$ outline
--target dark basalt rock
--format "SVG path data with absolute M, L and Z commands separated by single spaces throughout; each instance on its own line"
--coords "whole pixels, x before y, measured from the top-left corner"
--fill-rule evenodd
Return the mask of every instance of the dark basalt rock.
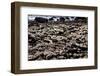
M 88 35 L 88 30 L 87 32 L 88 25 L 87 27 L 86 21 L 80 21 L 83 23 L 81 23 L 77 21 L 70 21 L 64 22 L 64 17 L 60 18 L 61 22 L 51 22 L 51 24 L 48 20 L 48 19 L 38 17 L 36 17 L 35 21 L 31 22 L 31 21 L 28 22 L 29 26 L 28 27 L 28 59 L 29 61 L 36 60 L 49 60 L 66 59 L 70 59 L 87 58 L 88 56 L 88 39 L 87 41 L 88 37 L 87 37 Z M 55 18 L 50 18 L 52 19 L 49 19 L 51 21 Z

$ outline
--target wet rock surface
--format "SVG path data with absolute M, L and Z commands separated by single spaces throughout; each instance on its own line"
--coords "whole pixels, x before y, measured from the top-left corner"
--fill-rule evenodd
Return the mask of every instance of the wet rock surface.
M 36 60 L 49 60 L 66 59 L 70 59 L 87 58 L 88 56 L 88 40 L 87 42 L 88 38 L 88 25 L 85 23 L 70 21 L 72 22 L 68 21 L 70 22 L 58 23 L 40 23 L 34 22 L 29 24 L 31 24 L 28 28 L 28 59 L 29 61 Z

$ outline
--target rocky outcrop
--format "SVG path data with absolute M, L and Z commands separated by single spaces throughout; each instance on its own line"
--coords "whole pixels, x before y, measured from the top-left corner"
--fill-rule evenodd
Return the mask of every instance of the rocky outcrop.
M 60 24 L 52 23 L 29 23 L 31 24 L 28 28 L 28 59 L 29 61 L 34 60 L 46 60 L 63 59 L 70 59 L 87 58 L 88 56 L 88 27 L 85 21 L 85 23 L 74 22 L 70 23 L 70 22 L 68 23 L 58 23 Z

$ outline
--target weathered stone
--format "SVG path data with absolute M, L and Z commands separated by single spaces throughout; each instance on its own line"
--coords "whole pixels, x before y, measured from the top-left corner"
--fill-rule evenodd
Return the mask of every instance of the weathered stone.
M 87 38 L 88 34 L 88 27 L 86 23 L 79 22 L 77 21 L 73 21 L 59 22 L 59 19 L 57 22 L 53 21 L 46 21 L 45 23 L 45 20 L 43 21 L 40 19 L 36 21 L 29 21 L 28 24 L 29 25 L 28 28 L 28 60 L 45 60 L 66 59 L 72 59 L 85 58 L 89 57 L 87 56 L 88 54 L 88 36 Z M 45 19 L 48 20 L 50 19 Z

